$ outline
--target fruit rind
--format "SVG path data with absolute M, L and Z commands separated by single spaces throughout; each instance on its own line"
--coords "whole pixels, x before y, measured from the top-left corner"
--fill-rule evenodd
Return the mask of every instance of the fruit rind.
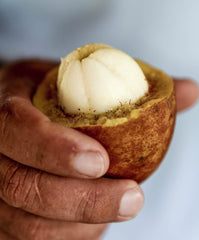
M 80 116 L 80 121 L 75 123 L 69 124 L 67 117 L 59 107 L 56 96 L 56 83 L 57 69 L 52 70 L 46 77 L 39 87 L 34 97 L 33 101 L 34 105 L 50 118 L 53 121 L 63 125 L 72 127 L 96 139 L 104 146 L 108 153 L 110 158 L 110 167 L 106 175 L 110 177 L 119 178 L 128 178 L 133 179 L 138 182 L 141 182 L 151 175 L 159 165 L 167 151 L 170 142 L 172 137 L 175 123 L 176 111 L 174 84 L 171 78 L 161 71 L 156 69 L 145 63 L 137 60 L 145 75 L 151 86 L 150 90 L 151 92 L 147 97 L 132 110 L 128 116 L 124 116 L 117 118 L 106 118 L 100 122 L 99 119 L 93 122 L 86 121 L 88 122 L 81 121 L 84 115 Z

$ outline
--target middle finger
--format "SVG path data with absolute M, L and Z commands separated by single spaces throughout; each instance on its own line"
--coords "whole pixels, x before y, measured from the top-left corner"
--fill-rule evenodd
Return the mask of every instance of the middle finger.
M 136 182 L 129 180 L 121 180 L 105 179 L 105 178 L 94 180 L 83 180 L 61 177 L 45 173 L 22 165 L 9 159 L 1 154 L 0 169 L 0 196 L 4 201 L 13 206 L 17 207 L 34 214 L 41 216 L 58 220 L 62 220 L 76 222 L 97 223 L 101 223 L 126 220 L 134 217 L 141 208 L 143 204 L 143 195 L 141 190 Z

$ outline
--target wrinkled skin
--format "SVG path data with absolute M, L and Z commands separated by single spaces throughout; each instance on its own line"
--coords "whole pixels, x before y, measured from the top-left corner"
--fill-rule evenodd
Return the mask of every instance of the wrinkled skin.
M 138 184 L 131 180 L 117 180 L 101 178 L 107 170 L 109 165 L 109 158 L 104 148 L 95 140 L 83 134 L 51 122 L 40 112 L 32 106 L 31 98 L 37 86 L 49 69 L 53 67 L 55 63 L 46 61 L 32 60 L 15 63 L 0 70 L 0 239 L 5 240 L 52 240 L 81 240 L 88 239 L 95 240 L 100 239 L 109 222 L 124 221 L 136 216 L 143 203 L 143 194 Z M 184 79 L 180 81 L 175 79 L 177 103 L 177 110 L 181 111 L 191 106 L 196 100 L 198 96 L 198 89 L 192 81 Z M 75 155 L 82 154 L 86 158 L 90 152 L 93 158 L 100 156 L 103 161 L 103 171 L 87 174 L 80 174 L 74 166 Z M 128 189 L 134 190 L 136 200 L 130 216 L 122 216 L 119 209 L 121 198 Z

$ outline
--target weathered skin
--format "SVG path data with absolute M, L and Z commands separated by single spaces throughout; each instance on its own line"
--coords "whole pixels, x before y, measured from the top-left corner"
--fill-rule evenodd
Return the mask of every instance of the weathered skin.
M 162 72 L 138 60 L 138 63 L 142 69 L 149 83 L 150 89 L 148 96 L 144 97 L 142 101 L 137 105 L 135 107 L 128 116 L 123 116 L 119 118 L 111 119 L 105 119 L 105 121 L 98 121 L 94 124 L 90 124 L 87 122 L 83 123 L 83 119 L 74 122 L 69 119 L 58 106 L 56 94 L 56 83 L 57 69 L 52 70 L 47 76 L 38 89 L 33 99 L 34 105 L 50 118 L 53 121 L 63 125 L 72 127 L 96 139 L 104 146 L 108 153 L 110 158 L 110 166 L 106 176 L 117 178 L 130 178 L 140 183 L 152 174 L 159 165 L 165 155 L 172 137 L 175 123 L 176 109 L 175 97 L 173 80 Z

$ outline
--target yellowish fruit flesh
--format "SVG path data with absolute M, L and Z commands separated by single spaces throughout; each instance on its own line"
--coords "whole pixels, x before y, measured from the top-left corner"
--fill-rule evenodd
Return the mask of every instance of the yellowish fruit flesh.
M 130 103 L 124 106 L 119 106 L 114 111 L 110 111 L 106 113 L 97 115 L 80 113 L 74 115 L 65 113 L 59 106 L 57 98 L 57 90 L 56 83 L 57 81 L 58 67 L 51 70 L 46 76 L 38 88 L 33 98 L 33 104 L 41 111 L 48 116 L 50 120 L 59 124 L 76 129 L 96 139 L 104 146 L 108 153 L 110 158 L 110 167 L 105 176 L 117 178 L 130 178 L 140 183 L 152 174 L 157 168 L 165 155 L 172 137 L 175 123 L 176 109 L 174 85 L 173 80 L 163 72 L 141 61 L 136 60 L 144 73 L 149 84 L 149 90 L 148 94 L 135 103 Z

